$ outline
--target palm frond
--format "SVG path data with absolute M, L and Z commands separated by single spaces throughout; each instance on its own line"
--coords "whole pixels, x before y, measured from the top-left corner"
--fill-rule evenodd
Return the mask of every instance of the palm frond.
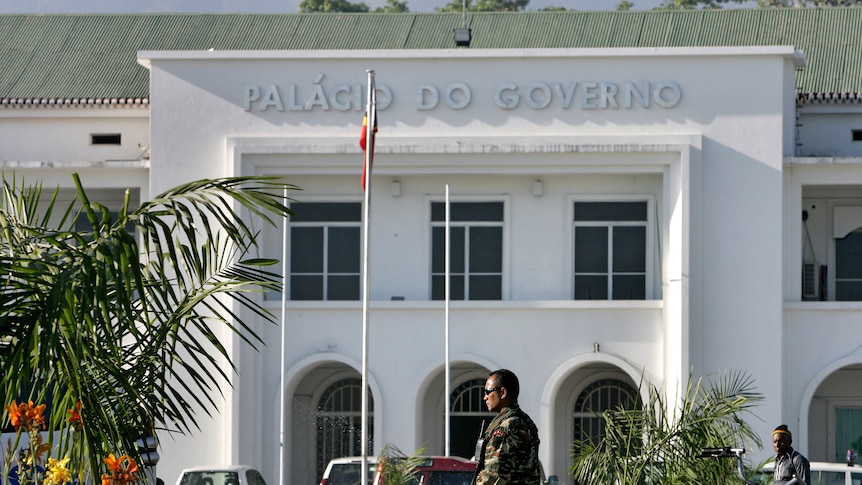
M 3 178 L 0 212 L 0 309 L 0 367 L 4 396 L 25 395 L 35 401 L 51 400 L 50 428 L 60 435 L 54 453 L 65 454 L 74 446 L 80 446 L 91 477 L 98 477 L 102 457 L 109 453 L 135 455 L 135 440 L 161 426 L 185 433 L 197 426 L 196 412 L 211 413 L 216 409 L 216 400 L 234 368 L 230 355 L 213 330 L 220 325 L 253 346 L 262 343 L 247 319 L 276 322 L 254 294 L 280 288 L 280 276 L 264 269 L 276 262 L 256 255 L 257 224 L 273 223 L 289 214 L 285 191 L 297 189 L 275 177 L 242 177 L 190 182 L 159 195 L 132 211 L 128 190 L 116 216 L 102 204 L 89 199 L 78 175 L 72 176 L 77 190 L 76 201 L 57 211 L 57 189 L 49 199 L 43 198 L 41 185 L 30 186 Z M 69 428 L 64 411 L 80 403 L 84 427 L 72 441 L 64 437 Z M 76 232 L 74 222 L 81 213 L 93 228 Z M 60 221 L 54 228 L 48 225 L 54 218 Z
M 618 483 L 622 485 L 663 484 L 727 483 L 735 477 L 734 464 L 727 461 L 697 459 L 703 448 L 732 446 L 737 447 L 761 443 L 752 429 L 744 420 L 763 398 L 754 389 L 754 381 L 745 373 L 733 371 L 707 380 L 703 378 L 689 380 L 679 402 L 668 402 L 664 393 L 654 386 L 647 387 L 648 402 L 606 411 L 601 415 L 604 431 L 601 436 L 574 442 L 572 450 L 573 462 L 571 471 L 577 483 Z

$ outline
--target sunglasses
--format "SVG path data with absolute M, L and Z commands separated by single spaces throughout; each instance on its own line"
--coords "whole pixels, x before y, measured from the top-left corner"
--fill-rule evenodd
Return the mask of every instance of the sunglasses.
M 485 396 L 489 395 L 494 392 L 500 391 L 503 388 L 499 387 L 501 388 L 493 388 L 483 389 L 483 392 Z

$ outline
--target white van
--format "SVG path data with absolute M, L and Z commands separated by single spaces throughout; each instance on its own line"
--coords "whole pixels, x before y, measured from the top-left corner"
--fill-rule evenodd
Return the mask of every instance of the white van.
M 358 485 L 361 481 L 361 457 L 343 457 L 332 459 L 328 464 L 319 485 Z M 368 473 L 367 478 L 368 485 L 372 485 L 377 468 L 377 456 L 367 456 Z
M 811 478 L 811 485 L 862 485 L 862 466 L 858 465 L 851 466 L 841 463 L 817 462 L 810 462 Z M 771 485 L 774 463 L 769 463 L 762 468 L 755 476 L 754 481 L 767 485 Z

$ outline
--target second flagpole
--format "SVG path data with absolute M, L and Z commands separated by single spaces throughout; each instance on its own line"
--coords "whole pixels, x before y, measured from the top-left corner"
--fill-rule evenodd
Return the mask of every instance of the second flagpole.
M 366 485 L 368 481 L 368 341 L 369 299 L 370 292 L 369 283 L 370 279 L 369 252 L 371 181 L 372 160 L 374 148 L 374 135 L 373 131 L 376 124 L 373 111 L 376 107 L 374 102 L 375 94 L 374 70 L 367 70 L 368 75 L 365 138 L 366 142 L 363 172 L 364 176 L 363 248 L 363 295 L 362 340 L 361 385 L 361 430 L 360 434 L 361 448 L 361 484 Z

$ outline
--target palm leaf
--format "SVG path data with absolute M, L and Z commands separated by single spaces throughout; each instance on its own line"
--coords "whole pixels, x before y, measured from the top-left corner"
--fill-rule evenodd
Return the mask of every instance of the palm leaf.
M 57 190 L 46 200 L 39 184 L 30 186 L 3 178 L 0 218 L 0 283 L 2 290 L 0 321 L 0 364 L 4 396 L 22 395 L 37 402 L 50 401 L 53 453 L 63 456 L 75 446 L 91 477 L 99 477 L 102 457 L 109 453 L 135 455 L 135 439 L 153 433 L 156 426 L 187 433 L 197 426 L 196 412 L 213 413 L 217 398 L 234 367 L 230 356 L 214 329 L 222 325 L 253 346 L 262 343 L 247 321 L 249 317 L 275 323 L 276 319 L 253 294 L 280 288 L 280 276 L 264 269 L 277 262 L 257 256 L 258 224 L 271 224 L 289 214 L 285 190 L 297 188 L 272 177 L 240 177 L 190 182 L 159 195 L 131 211 L 129 190 L 116 217 L 105 206 L 90 199 L 75 174 L 76 201 L 57 211 Z M 84 427 L 71 440 L 64 412 L 80 401 Z M 91 223 L 92 230 L 78 232 L 73 227 L 79 213 Z M 58 227 L 48 226 L 57 213 Z M 138 238 L 127 230 L 134 227 Z
M 622 485 L 726 483 L 732 482 L 736 474 L 733 462 L 726 460 L 706 460 L 697 458 L 703 448 L 718 447 L 745 447 L 751 444 L 759 445 L 758 437 L 744 419 L 762 399 L 761 395 L 753 390 L 754 381 L 742 372 L 729 372 L 710 380 L 690 378 L 678 404 L 671 404 L 657 387 L 649 386 L 647 390 L 648 402 L 606 411 L 600 417 L 604 426 L 604 433 L 597 438 L 573 442 L 573 463 L 571 471 L 577 483 L 618 483 Z

